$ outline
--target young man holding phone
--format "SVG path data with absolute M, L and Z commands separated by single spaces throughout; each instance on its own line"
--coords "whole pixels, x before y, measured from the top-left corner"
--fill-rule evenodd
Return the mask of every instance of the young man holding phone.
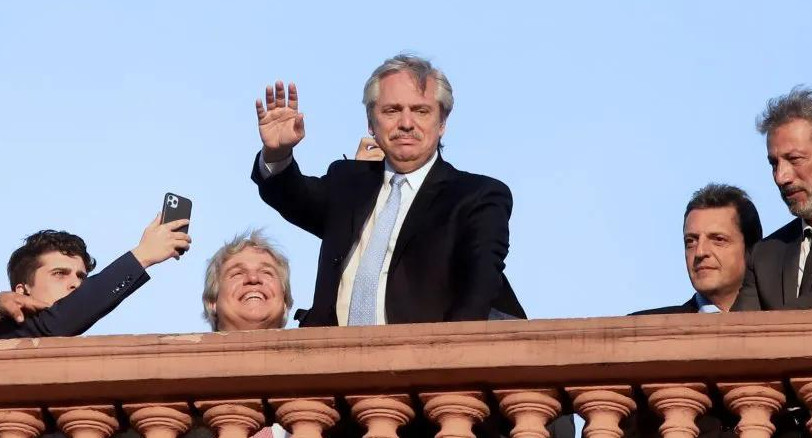
M 189 219 L 181 219 L 163 224 L 159 215 L 146 228 L 139 244 L 94 276 L 86 276 L 95 268 L 95 261 L 88 253 L 84 242 L 80 237 L 63 231 L 44 230 L 27 237 L 23 246 L 14 251 L 8 263 L 8 275 L 13 291 L 0 293 L 0 339 L 9 338 L 57 336 L 73 336 L 82 334 L 149 279 L 145 269 L 171 257 L 178 258 L 182 251 L 188 250 L 191 242 L 187 233 L 179 230 L 189 225 Z

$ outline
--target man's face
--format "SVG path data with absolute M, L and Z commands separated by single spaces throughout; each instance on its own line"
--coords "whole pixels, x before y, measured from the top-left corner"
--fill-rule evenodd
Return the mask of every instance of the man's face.
M 284 312 L 284 294 L 280 274 L 280 269 L 275 259 L 265 251 L 248 247 L 229 258 L 223 266 L 219 283 L 219 292 L 215 306 L 218 330 L 244 330 L 280 328 Z
M 399 72 L 385 76 L 380 80 L 378 97 L 373 110 L 370 128 L 374 133 L 376 141 L 384 152 L 389 163 L 400 173 L 407 173 L 415 170 L 427 162 L 431 158 L 438 146 L 440 138 L 444 134 L 445 124 L 441 119 L 441 110 L 435 95 L 437 84 L 433 77 L 427 80 L 425 92 L 421 93 L 414 77 L 409 72 Z
M 692 210 L 685 219 L 684 228 L 684 240 L 686 265 L 693 288 L 708 298 L 716 296 L 727 296 L 738 293 L 744 279 L 746 263 L 744 237 L 738 224 L 736 208 L 732 205 L 727 207 L 696 209 Z
M 15 290 L 20 293 L 26 293 L 36 299 L 52 304 L 74 291 L 84 280 L 87 276 L 87 271 L 81 256 L 70 256 L 57 251 L 52 251 L 40 255 L 38 259 L 41 266 L 34 273 L 31 284 L 15 285 Z
M 792 214 L 808 220 L 812 219 L 812 123 L 802 119 L 796 119 L 773 130 L 768 137 L 768 160 L 772 167 L 773 178 L 781 193 L 782 198 L 788 206 Z

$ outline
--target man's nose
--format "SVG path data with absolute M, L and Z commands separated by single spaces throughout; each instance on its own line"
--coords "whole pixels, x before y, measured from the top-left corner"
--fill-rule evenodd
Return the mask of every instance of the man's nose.
M 82 282 L 82 279 L 77 276 L 73 276 L 68 286 L 68 290 L 72 292 L 80 286 Z
M 777 163 L 774 172 L 773 170 L 774 181 L 779 187 L 790 184 L 792 182 L 793 174 L 792 170 L 788 164 L 783 162 Z
M 694 256 L 695 260 L 700 260 L 704 258 L 708 255 L 709 247 L 709 243 L 707 239 L 700 237 L 697 241 L 694 252 Z
M 247 284 L 255 284 L 260 283 L 260 277 L 258 272 L 254 271 L 249 271 L 245 277 L 245 280 Z
M 400 115 L 398 126 L 401 130 L 407 131 L 411 131 L 414 127 L 414 122 L 412 114 L 409 110 L 403 110 Z

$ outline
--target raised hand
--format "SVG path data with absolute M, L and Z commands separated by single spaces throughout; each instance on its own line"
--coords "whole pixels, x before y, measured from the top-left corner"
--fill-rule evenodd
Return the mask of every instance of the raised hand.
M 51 306 L 47 303 L 36 299 L 32 297 L 9 291 L 0 292 L 0 317 L 9 317 L 13 319 L 18 323 L 24 322 L 24 313 L 35 313 Z
M 267 162 L 277 162 L 283 160 L 291 154 L 292 148 L 305 137 L 304 124 L 304 115 L 298 112 L 298 96 L 295 84 L 289 82 L 287 100 L 285 94 L 285 87 L 283 81 L 276 81 L 274 87 L 266 86 L 266 101 L 264 106 L 260 98 L 256 100 L 256 106 L 260 136 L 263 143 L 264 157 Z
M 141 265 L 145 268 L 164 261 L 171 257 L 179 259 L 181 250 L 186 251 L 190 248 L 191 239 L 187 234 L 176 230 L 189 224 L 189 219 L 181 219 L 164 224 L 160 224 L 160 214 L 145 229 L 139 244 L 132 252 Z

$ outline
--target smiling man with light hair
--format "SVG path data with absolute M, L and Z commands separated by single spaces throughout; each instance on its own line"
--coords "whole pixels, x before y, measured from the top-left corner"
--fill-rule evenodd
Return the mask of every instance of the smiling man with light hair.
M 288 260 L 262 236 L 258 230 L 239 235 L 219 249 L 209 261 L 206 271 L 203 295 L 204 317 L 215 331 L 249 330 L 260 329 L 282 328 L 286 325 L 288 312 L 294 303 L 290 289 Z

